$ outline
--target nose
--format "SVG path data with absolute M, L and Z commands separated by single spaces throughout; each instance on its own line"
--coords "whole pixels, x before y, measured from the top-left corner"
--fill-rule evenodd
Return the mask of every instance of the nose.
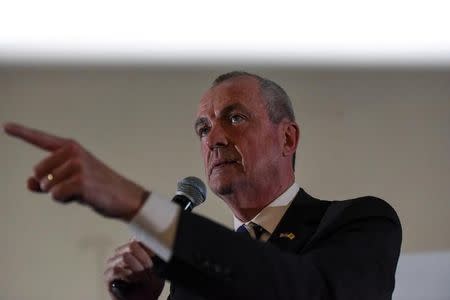
M 223 127 L 219 125 L 215 125 L 210 128 L 205 140 L 206 141 L 206 145 L 212 150 L 216 148 L 219 148 L 224 147 L 228 145 L 228 138 L 226 133 Z

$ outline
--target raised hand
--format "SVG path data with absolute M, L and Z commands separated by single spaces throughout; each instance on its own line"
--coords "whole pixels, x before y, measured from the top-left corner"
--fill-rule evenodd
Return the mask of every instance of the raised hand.
M 154 255 L 151 251 L 138 241 L 134 240 L 117 248 L 114 254 L 107 262 L 107 268 L 104 274 L 106 283 L 112 299 L 115 300 L 119 300 L 110 288 L 113 281 L 118 280 L 126 281 L 129 285 L 130 289 L 126 295 L 126 300 L 150 300 L 158 298 L 164 286 L 164 281 L 155 274 L 152 270 L 153 265 L 152 258 Z
M 33 170 L 33 174 L 28 180 L 27 184 L 30 191 L 50 193 L 54 200 L 63 203 L 74 201 L 90 206 L 101 215 L 121 219 L 125 221 L 130 221 L 139 209 L 148 194 L 142 187 L 120 175 L 98 159 L 74 140 L 60 137 L 14 123 L 8 123 L 3 126 L 6 133 L 48 152 L 49 156 L 38 163 Z

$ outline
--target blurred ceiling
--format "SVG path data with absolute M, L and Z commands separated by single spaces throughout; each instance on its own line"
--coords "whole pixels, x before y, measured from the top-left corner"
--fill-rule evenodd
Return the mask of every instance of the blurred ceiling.
M 116 2 L 99 0 L 93 1 L 82 0 L 75 2 L 45 0 L 36 2 L 19 0 L 2 2 L 2 15 L 0 19 L 0 64 L 57 63 L 138 64 L 231 63 L 293 65 L 361 65 L 450 66 L 450 21 L 448 17 L 449 5 L 445 1 L 431 0 L 426 1 L 384 0 L 374 2 L 356 1 L 315 1 L 309 4 L 298 1 L 242 1 L 232 0 L 223 2 L 201 1 L 138 1 Z

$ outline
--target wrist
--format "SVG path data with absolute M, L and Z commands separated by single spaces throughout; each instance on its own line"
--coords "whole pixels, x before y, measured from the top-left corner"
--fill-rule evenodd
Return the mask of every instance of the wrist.
M 121 218 L 121 219 L 127 223 L 131 222 L 131 221 L 138 213 L 150 195 L 150 192 L 140 187 L 139 187 L 137 192 L 133 198 L 134 199 L 126 199 L 126 201 L 129 204 L 126 210 L 126 211 Z

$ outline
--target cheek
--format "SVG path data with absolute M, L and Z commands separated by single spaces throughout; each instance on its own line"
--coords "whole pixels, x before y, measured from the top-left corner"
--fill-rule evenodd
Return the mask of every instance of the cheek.
M 209 154 L 208 147 L 206 145 L 202 144 L 201 147 L 201 154 L 204 164 L 205 169 L 206 169 L 208 160 L 208 152 Z
M 208 150 L 209 149 L 207 145 L 205 144 L 207 143 L 202 143 L 200 148 L 202 157 L 205 158 L 207 156 Z
M 247 144 L 246 153 L 249 160 L 250 160 L 255 164 L 265 164 L 269 161 L 275 160 L 279 156 L 281 156 L 282 149 L 280 146 L 280 142 L 275 135 L 266 135 L 260 134 L 253 139 Z

